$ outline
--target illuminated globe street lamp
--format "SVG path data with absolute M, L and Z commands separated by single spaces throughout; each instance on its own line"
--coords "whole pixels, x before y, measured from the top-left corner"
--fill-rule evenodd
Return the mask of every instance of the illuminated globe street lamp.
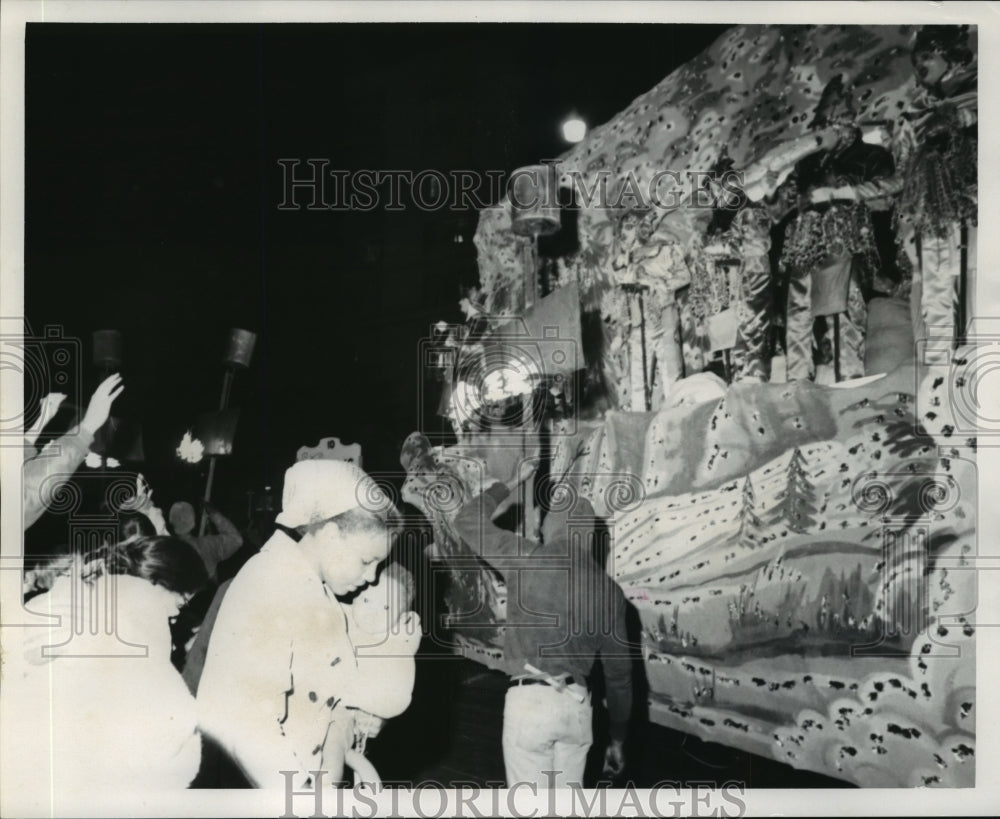
M 574 113 L 569 115 L 563 122 L 561 126 L 562 135 L 567 142 L 574 143 L 580 142 L 585 138 L 587 130 L 587 126 L 584 120 L 578 115 Z

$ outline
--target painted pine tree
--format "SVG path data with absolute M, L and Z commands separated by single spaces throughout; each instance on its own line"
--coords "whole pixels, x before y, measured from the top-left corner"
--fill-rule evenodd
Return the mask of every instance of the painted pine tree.
M 756 500 L 751 478 L 749 474 L 745 478 L 742 490 L 742 502 L 738 517 L 740 522 L 739 535 L 739 542 L 741 546 L 747 546 L 751 548 L 761 545 L 762 531 L 762 523 L 755 511 L 756 505 Z
M 813 515 L 817 512 L 813 502 L 814 489 L 808 477 L 805 458 L 796 446 L 786 470 L 786 485 L 779 495 L 780 503 L 777 510 L 779 518 L 784 520 L 790 530 L 799 534 L 805 534 L 809 528 L 818 525 Z

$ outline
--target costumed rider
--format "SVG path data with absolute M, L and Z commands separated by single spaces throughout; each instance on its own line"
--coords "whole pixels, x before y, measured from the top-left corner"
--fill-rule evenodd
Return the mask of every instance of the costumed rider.
M 816 107 L 810 129 L 835 127 L 840 137 L 836 145 L 800 160 L 785 185 L 793 187 L 799 203 L 785 229 L 780 268 L 788 277 L 786 328 L 788 380 L 813 380 L 817 377 L 814 326 L 816 318 L 824 318 L 822 342 L 818 351 L 821 364 L 832 365 L 836 381 L 864 376 L 864 349 L 867 319 L 866 295 L 880 266 L 870 211 L 855 193 L 853 187 L 893 173 L 892 157 L 887 150 L 864 142 L 856 120 L 852 89 L 839 74 L 827 84 Z
M 974 314 L 978 191 L 977 179 L 978 67 L 969 42 L 969 26 L 935 25 L 922 27 L 915 37 L 911 55 L 917 85 L 909 109 L 903 112 L 892 132 L 890 144 L 897 172 L 892 178 L 882 178 L 853 188 L 859 200 L 896 197 L 894 219 L 899 241 L 908 256 L 914 272 L 911 305 L 915 339 L 933 338 L 925 353 L 926 364 L 943 363 L 949 359 L 952 339 L 963 331 Z
M 704 233 L 695 237 L 690 252 L 693 279 L 684 299 L 688 346 L 699 348 L 705 359 L 720 350 L 727 354 L 726 380 L 763 382 L 770 379 L 772 304 L 773 300 L 770 261 L 770 218 L 767 208 L 742 196 L 734 196 L 732 182 L 739 181 L 730 158 L 724 153 L 709 172 L 709 194 L 714 206 Z

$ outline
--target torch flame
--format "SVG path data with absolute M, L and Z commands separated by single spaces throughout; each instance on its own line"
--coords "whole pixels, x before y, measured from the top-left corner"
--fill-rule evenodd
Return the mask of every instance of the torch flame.
M 180 459 L 186 462 L 194 464 L 200 462 L 204 455 L 204 447 L 200 440 L 192 437 L 190 431 L 184 433 L 184 435 L 176 451 Z

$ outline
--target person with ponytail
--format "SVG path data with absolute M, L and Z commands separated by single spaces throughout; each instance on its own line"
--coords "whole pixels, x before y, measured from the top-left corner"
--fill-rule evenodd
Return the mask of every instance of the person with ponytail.
M 170 621 L 187 599 L 208 582 L 207 570 L 195 549 L 174 537 L 134 535 L 120 542 L 106 545 L 87 558 L 75 556 L 46 592 L 31 599 L 25 606 L 39 621 L 32 627 L 4 629 L 4 684 L 9 702 L 17 704 L 15 718 L 23 723 L 17 734 L 25 739 L 16 756 L 4 762 L 4 788 L 16 788 L 29 811 L 57 812 L 72 805 L 74 795 L 112 793 L 128 790 L 151 792 L 186 788 L 197 773 L 201 756 L 195 702 L 170 660 Z

